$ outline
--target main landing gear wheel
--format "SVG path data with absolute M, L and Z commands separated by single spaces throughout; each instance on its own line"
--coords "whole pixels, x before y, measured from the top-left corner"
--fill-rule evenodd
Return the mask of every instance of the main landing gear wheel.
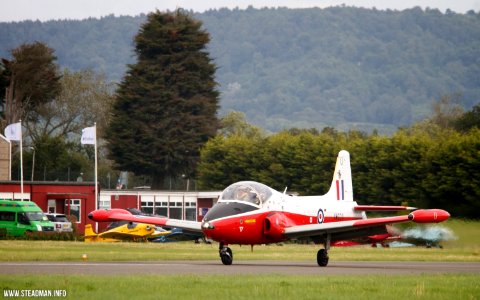
M 224 265 L 231 265 L 233 261 L 233 254 L 230 248 L 228 247 L 222 247 L 220 250 L 220 256 L 221 260 Z
M 322 267 L 326 267 L 328 264 L 329 259 L 328 254 L 326 249 L 320 249 L 317 253 L 317 261 L 318 265 Z

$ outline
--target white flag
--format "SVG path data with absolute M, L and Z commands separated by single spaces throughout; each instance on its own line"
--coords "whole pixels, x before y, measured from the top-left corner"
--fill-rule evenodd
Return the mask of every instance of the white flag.
M 96 130 L 95 126 L 93 127 L 89 127 L 82 129 L 81 145 L 82 144 L 96 144 Z
M 14 123 L 7 126 L 5 129 L 4 133 L 6 138 L 10 140 L 16 141 L 20 141 L 22 137 L 21 124 L 21 122 L 17 122 L 19 123 Z

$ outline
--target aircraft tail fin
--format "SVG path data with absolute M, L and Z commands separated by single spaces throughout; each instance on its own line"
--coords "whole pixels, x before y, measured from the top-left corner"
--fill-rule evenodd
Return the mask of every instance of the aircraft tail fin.
M 353 190 L 351 170 L 350 161 L 350 156 L 349 152 L 345 150 L 341 150 L 338 155 L 335 167 L 333 178 L 330 189 L 327 195 L 330 200 L 345 201 L 353 201 Z
M 91 224 L 87 224 L 86 223 L 85 228 L 84 234 L 85 238 L 94 237 L 98 236 L 97 235 L 94 231 Z

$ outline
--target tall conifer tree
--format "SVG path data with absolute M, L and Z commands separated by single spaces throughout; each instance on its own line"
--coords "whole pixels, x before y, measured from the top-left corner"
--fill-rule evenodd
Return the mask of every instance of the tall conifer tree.
M 55 64 L 56 58 L 54 54 L 54 50 L 44 43 L 40 42 L 36 42 L 32 44 L 23 44 L 11 51 L 12 59 L 9 60 L 2 58 L 0 62 L 0 95 L 1 102 L 5 101 L 4 106 L 5 110 L 2 113 L 5 125 L 17 122 L 21 119 L 25 120 L 30 119 L 35 112 L 39 105 L 49 102 L 57 96 L 61 89 L 57 65 Z
M 133 172 L 138 175 L 146 175 L 152 177 L 152 188 L 160 188 L 166 177 L 192 176 L 199 157 L 199 150 L 206 141 L 215 134 L 218 127 L 217 112 L 219 95 L 214 78 L 216 67 L 205 48 L 210 39 L 208 33 L 201 28 L 201 23 L 182 10 L 172 12 L 162 13 L 158 11 L 150 14 L 135 38 L 137 59 L 136 63 L 128 66 L 128 70 L 118 89 L 111 122 L 106 132 L 110 158 L 114 160 L 117 169 Z

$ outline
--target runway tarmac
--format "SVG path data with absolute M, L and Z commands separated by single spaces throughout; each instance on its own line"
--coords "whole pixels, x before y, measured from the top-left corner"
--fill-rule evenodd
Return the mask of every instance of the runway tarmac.
M 155 275 L 183 275 L 187 274 L 224 275 L 251 274 L 274 274 L 297 275 L 343 275 L 368 274 L 372 275 L 379 274 L 398 275 L 402 274 L 443 273 L 480 273 L 480 263 L 473 262 L 330 262 L 328 267 L 318 267 L 315 262 L 271 261 L 238 261 L 230 266 L 225 266 L 219 261 L 168 261 L 160 262 L 153 262 L 4 262 L 0 263 L 0 274 L 65 274 L 110 275 L 142 274 Z

